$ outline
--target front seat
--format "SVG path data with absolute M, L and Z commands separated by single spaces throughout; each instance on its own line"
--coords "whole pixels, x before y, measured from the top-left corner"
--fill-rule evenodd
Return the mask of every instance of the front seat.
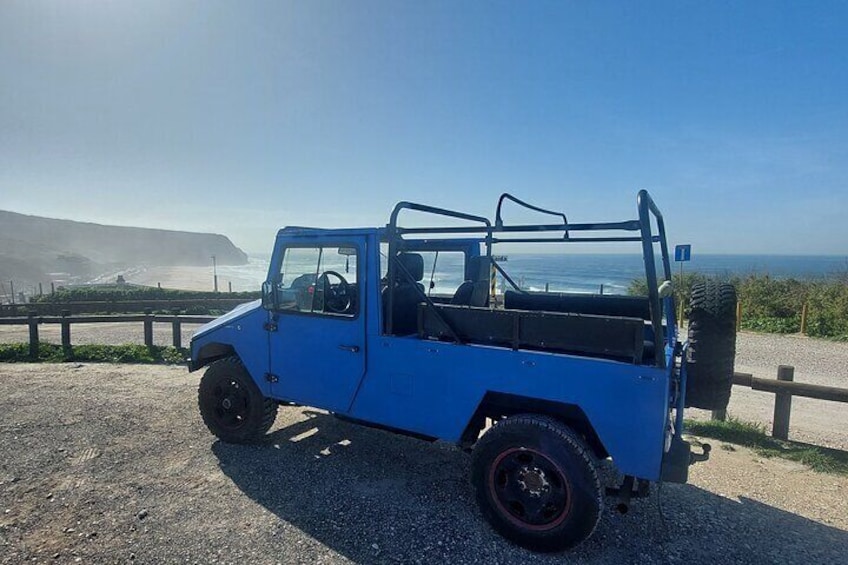
M 394 297 L 393 312 L 388 313 L 388 287 L 383 290 L 382 296 L 384 319 L 392 315 L 392 334 L 397 335 L 407 335 L 417 332 L 417 304 L 423 300 L 424 289 L 421 283 L 424 275 L 424 267 L 423 258 L 420 254 L 412 253 L 399 253 L 397 257 Z
M 469 258 L 466 271 L 467 280 L 462 283 L 455 293 L 451 300 L 451 305 L 458 305 L 484 307 L 488 304 L 489 294 L 489 278 L 490 262 L 488 256 L 480 256 Z

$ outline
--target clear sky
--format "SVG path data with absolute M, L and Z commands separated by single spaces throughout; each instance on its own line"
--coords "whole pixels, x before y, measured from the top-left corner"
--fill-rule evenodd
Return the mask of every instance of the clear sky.
M 19 1 L 0 1 L 0 209 L 97 222 L 224 233 L 247 251 L 267 251 L 277 228 L 287 224 L 329 226 L 384 225 L 396 200 L 409 199 L 491 215 L 499 192 L 507 191 L 544 206 L 564 209 L 573 222 L 634 218 L 636 190 L 649 188 L 667 218 L 671 243 L 692 242 L 696 252 L 848 254 L 848 3 L 823 1 L 515 2 L 347 1 L 269 2 Z

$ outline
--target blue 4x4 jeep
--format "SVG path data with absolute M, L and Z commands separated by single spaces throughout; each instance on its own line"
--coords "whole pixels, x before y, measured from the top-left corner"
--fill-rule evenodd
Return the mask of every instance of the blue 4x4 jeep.
M 683 344 L 678 337 L 669 258 L 662 215 L 646 191 L 638 193 L 638 219 L 619 222 L 572 224 L 563 214 L 532 206 L 504 193 L 498 202 L 494 226 L 487 218 L 406 202 L 398 203 L 386 228 L 332 230 L 288 227 L 278 233 L 261 301 L 244 305 L 200 329 L 192 338 L 190 370 L 209 366 L 199 384 L 199 408 L 206 426 L 224 442 L 258 441 L 272 426 L 280 402 L 323 408 L 347 420 L 431 440 L 451 441 L 472 453 L 471 480 L 484 517 L 504 536 L 531 549 L 550 551 L 570 548 L 590 536 L 598 523 L 605 493 L 597 472 L 598 462 L 608 459 L 625 478 L 616 492 L 624 509 L 632 496 L 646 495 L 651 481 L 687 482 L 688 466 L 709 453 L 695 454 L 681 437 L 684 406 L 725 409 L 730 395 L 735 349 L 735 290 L 718 282 L 695 285 L 690 301 L 689 339 Z M 497 262 L 492 250 L 505 242 L 546 245 L 605 241 L 638 243 L 644 259 L 647 297 L 527 292 Z M 464 281 L 452 295 L 438 296 L 424 288 L 423 253 L 450 252 L 462 257 Z M 539 213 L 557 217 L 553 224 L 507 225 L 500 212 L 506 199 Z M 436 227 L 402 227 L 397 220 L 404 210 L 452 220 Z M 513 287 L 500 295 L 493 294 L 496 271 Z

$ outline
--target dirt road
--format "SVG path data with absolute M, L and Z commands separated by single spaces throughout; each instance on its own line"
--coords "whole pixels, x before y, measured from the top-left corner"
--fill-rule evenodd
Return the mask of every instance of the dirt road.
M 565 555 L 534 555 L 510 544 L 494 534 L 478 515 L 467 480 L 468 456 L 448 446 L 431 444 L 347 424 L 321 412 L 284 407 L 265 443 L 249 447 L 221 444 L 206 431 L 196 411 L 197 374 L 189 375 L 180 367 L 93 365 L 16 365 L 0 366 L 0 562 L 272 563 L 562 563 Z M 781 460 L 763 460 L 743 449 L 727 450 L 716 444 L 712 461 L 692 468 L 691 485 L 665 485 L 660 493 L 665 519 L 658 512 L 657 495 L 636 503 L 626 516 L 607 512 L 593 538 L 566 556 L 571 563 L 840 563 L 848 549 L 848 478 L 814 473 Z

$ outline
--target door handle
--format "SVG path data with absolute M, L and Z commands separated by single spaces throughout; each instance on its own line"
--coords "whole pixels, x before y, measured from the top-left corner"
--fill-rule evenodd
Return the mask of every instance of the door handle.
M 359 346 L 355 345 L 339 345 L 338 348 L 342 350 L 347 351 L 354 353 L 358 353 L 360 349 Z

